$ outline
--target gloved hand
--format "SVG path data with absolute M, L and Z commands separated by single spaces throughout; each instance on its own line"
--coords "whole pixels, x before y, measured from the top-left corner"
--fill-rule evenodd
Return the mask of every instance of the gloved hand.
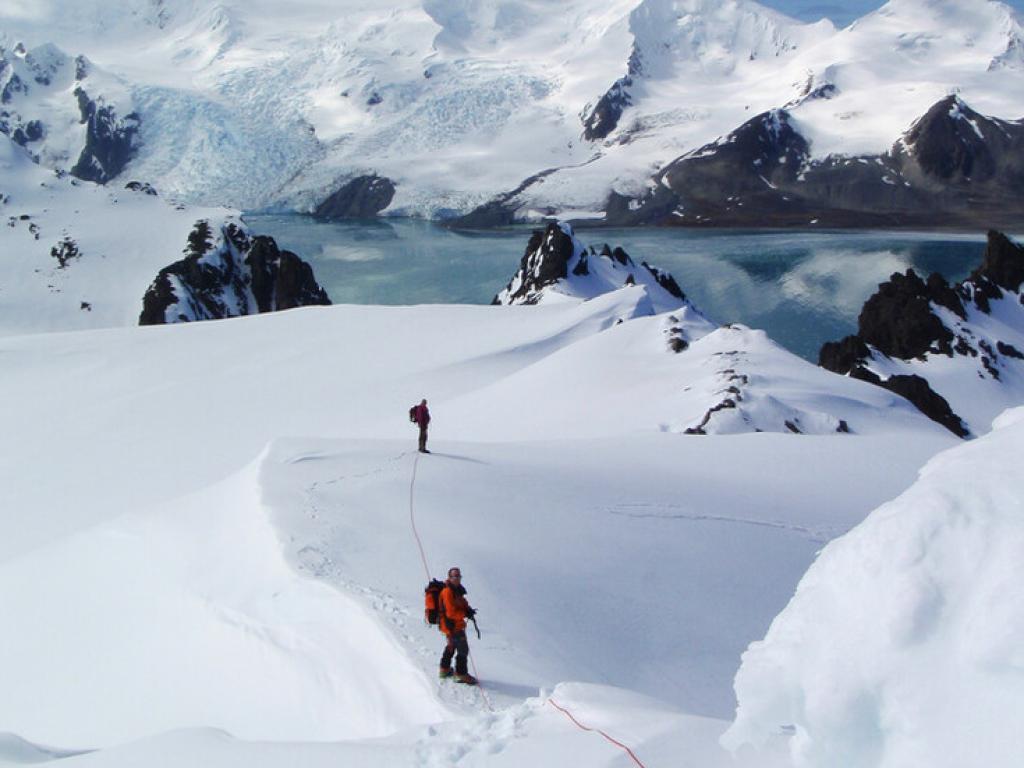
M 476 614 L 476 610 L 469 606 L 466 610 L 466 615 L 468 619 L 472 619 L 474 618 Z

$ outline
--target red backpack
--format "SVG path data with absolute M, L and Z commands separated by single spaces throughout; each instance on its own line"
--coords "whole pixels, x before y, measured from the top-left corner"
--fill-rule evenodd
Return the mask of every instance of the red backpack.
M 439 618 L 439 595 L 446 584 L 436 579 L 431 579 L 425 589 L 425 617 L 427 622 L 432 625 L 438 624 Z

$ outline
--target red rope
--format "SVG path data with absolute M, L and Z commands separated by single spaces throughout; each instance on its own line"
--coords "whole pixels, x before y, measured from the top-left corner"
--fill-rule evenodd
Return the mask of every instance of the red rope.
M 431 577 L 424 550 L 421 540 L 416 527 L 414 513 L 413 495 L 418 464 L 420 456 L 418 453 L 415 457 L 409 495 L 409 504 L 410 520 L 412 528 L 417 544 L 428 581 Z
M 608 741 L 626 752 L 636 765 L 640 768 L 646 768 L 629 747 L 610 736 L 602 730 L 584 725 L 575 718 L 570 711 L 557 704 L 550 696 L 547 701 L 554 707 L 567 716 L 579 729 L 589 732 L 596 732 Z

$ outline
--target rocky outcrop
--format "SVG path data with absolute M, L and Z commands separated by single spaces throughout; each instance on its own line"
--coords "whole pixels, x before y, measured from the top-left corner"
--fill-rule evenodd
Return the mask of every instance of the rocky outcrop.
M 648 192 L 636 199 L 612 193 L 606 204 L 606 223 L 613 225 L 662 224 L 684 226 L 937 226 L 975 227 L 993 222 L 1013 226 L 1024 214 L 1024 124 L 982 116 L 955 95 L 936 103 L 883 155 L 810 159 L 808 141 L 800 134 L 787 110 L 774 110 L 757 116 L 726 136 L 672 162 L 653 179 Z M 835 91 L 827 85 L 808 93 L 805 98 L 829 98 Z
M 586 252 L 577 256 L 576 245 L 571 233 L 551 222 L 544 230 L 534 230 L 522 258 L 519 269 L 502 292 L 496 295 L 492 301 L 493 305 L 525 304 L 530 305 L 538 303 L 542 297 L 544 289 L 554 285 L 568 277 L 570 262 L 574 262 L 574 274 L 581 276 L 589 274 Z
M 684 294 L 671 274 L 651 266 L 644 260 L 638 264 L 620 247 L 613 248 L 607 244 L 598 250 L 581 242 L 567 223 L 549 223 L 545 229 L 533 231 L 517 271 L 504 289 L 491 300 L 493 305 L 538 304 L 550 293 L 587 299 L 627 286 L 641 286 L 651 301 L 653 311 L 662 312 L 689 305 Z
M 138 324 L 148 325 L 224 318 L 283 310 L 302 306 L 331 304 L 327 294 L 317 282 L 310 265 L 292 252 L 280 250 L 272 238 L 265 236 L 251 236 L 240 226 L 230 222 L 214 230 L 209 221 L 200 220 L 189 235 L 185 258 L 161 270 L 143 298 L 143 307 Z
M 517 188 L 501 194 L 464 215 L 444 221 L 445 226 L 454 229 L 487 229 L 508 226 L 516 223 L 519 210 L 522 204 L 519 198 L 528 189 L 559 169 L 551 168 L 540 172 L 526 179 Z
M 147 182 L 131 181 L 125 185 L 125 189 L 130 191 L 137 192 L 152 196 L 158 196 L 158 192 L 152 185 Z
M 71 170 L 72 174 L 84 180 L 104 184 L 118 175 L 137 152 L 137 137 L 140 125 L 139 116 L 134 111 L 122 118 L 118 116 L 114 108 L 99 101 L 91 99 L 80 86 L 73 91 L 78 101 L 82 124 L 86 125 L 85 143 L 78 160 Z
M 76 158 L 70 169 L 60 166 L 56 170 L 67 171 L 83 180 L 105 183 L 120 174 L 137 152 L 140 117 L 133 111 L 125 112 L 99 95 L 90 95 L 83 84 L 90 75 L 93 66 L 83 55 L 73 58 L 49 43 L 29 51 L 19 45 L 12 52 L 0 48 L 0 132 L 9 135 L 14 142 L 27 148 L 36 160 L 45 155 L 54 163 L 56 158 Z M 52 125 L 69 123 L 73 114 L 84 127 L 82 144 L 67 145 L 66 130 L 55 130 L 54 146 L 48 145 Z
M 349 181 L 317 206 L 313 214 L 315 218 L 326 220 L 353 219 L 365 219 L 374 218 L 391 203 L 397 188 L 390 179 L 372 174 L 357 177 Z
M 617 80 L 592 108 L 584 112 L 582 119 L 584 128 L 583 137 L 588 141 L 597 141 L 605 138 L 618 127 L 619 121 L 625 109 L 632 104 L 630 89 L 633 84 L 632 78 L 628 75 Z
M 910 269 L 904 274 L 893 274 L 865 304 L 858 320 L 858 333 L 822 346 L 818 364 L 839 374 L 849 375 L 887 388 L 910 400 L 925 414 L 962 438 L 971 431 L 956 412 L 957 402 L 950 403 L 942 394 L 941 387 L 929 380 L 930 362 L 944 356 L 959 362 L 959 378 L 942 382 L 964 407 L 968 404 L 964 399 L 978 381 L 1001 382 L 1008 371 L 1024 374 L 1020 368 L 1021 354 L 1017 345 L 1024 332 L 1021 286 L 1024 281 L 1024 250 L 999 232 L 990 231 L 983 262 L 966 280 L 952 287 L 936 273 L 923 280 Z M 998 320 L 984 318 L 993 313 L 993 302 L 1009 299 Z

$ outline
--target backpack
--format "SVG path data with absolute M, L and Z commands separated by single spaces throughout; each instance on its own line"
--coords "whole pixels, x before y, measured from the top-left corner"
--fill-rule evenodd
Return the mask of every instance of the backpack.
M 409 410 L 409 419 L 411 423 L 416 423 L 416 411 L 418 406 L 414 405 Z
M 439 618 L 439 598 L 441 590 L 445 587 L 444 582 L 432 578 L 425 588 L 425 617 L 428 623 L 432 625 L 438 624 Z

